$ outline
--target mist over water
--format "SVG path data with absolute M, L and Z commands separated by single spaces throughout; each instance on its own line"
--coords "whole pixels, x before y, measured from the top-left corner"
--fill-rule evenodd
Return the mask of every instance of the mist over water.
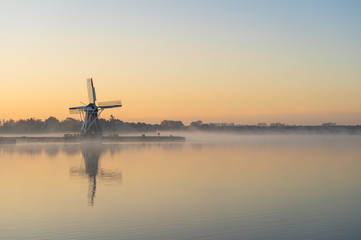
M 357 239 L 361 237 L 359 226 L 361 219 L 361 178 L 359 171 L 361 164 L 361 135 L 247 135 L 225 134 L 173 133 L 173 135 L 185 135 L 188 140 L 184 143 L 79 144 L 36 144 L 0 145 L 0 187 L 2 194 L 0 200 L 0 239 Z

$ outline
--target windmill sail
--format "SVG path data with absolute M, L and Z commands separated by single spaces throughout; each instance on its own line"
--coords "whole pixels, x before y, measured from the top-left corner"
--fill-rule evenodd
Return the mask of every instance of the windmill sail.
M 122 107 L 122 103 L 121 100 L 117 100 L 115 101 L 99 102 L 98 105 L 99 108 L 109 108 Z
M 87 79 L 87 85 L 88 95 L 89 103 L 91 103 L 95 104 L 96 98 L 95 89 L 93 84 L 93 80 L 94 79 L 91 78 Z
M 69 109 L 69 113 L 72 114 L 78 114 L 79 112 L 79 110 L 77 109 Z
M 75 107 L 69 108 L 70 115 L 71 114 L 77 114 L 81 111 L 84 111 L 88 108 L 85 106 L 78 106 L 80 107 Z

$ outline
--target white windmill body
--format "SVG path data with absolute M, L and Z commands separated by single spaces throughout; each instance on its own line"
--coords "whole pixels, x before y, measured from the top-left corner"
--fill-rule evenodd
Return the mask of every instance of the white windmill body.
M 96 106 L 96 97 L 95 90 L 92 77 L 87 80 L 87 88 L 88 92 L 89 104 L 85 106 L 82 106 L 69 108 L 70 113 L 75 114 L 79 113 L 83 125 L 81 129 L 81 134 L 85 136 L 98 136 L 102 134 L 102 131 L 98 122 L 99 117 L 104 110 L 108 108 L 112 108 L 121 107 L 122 105 L 121 101 L 119 100 L 116 101 L 100 102 Z

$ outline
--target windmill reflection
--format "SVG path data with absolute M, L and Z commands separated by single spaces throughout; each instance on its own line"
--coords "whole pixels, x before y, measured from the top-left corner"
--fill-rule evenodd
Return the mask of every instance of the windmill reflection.
M 96 198 L 97 179 L 103 181 L 110 183 L 121 183 L 122 179 L 122 172 L 117 170 L 106 170 L 99 167 L 99 160 L 101 155 L 104 150 L 104 145 L 97 143 L 99 144 L 87 144 L 81 146 L 81 150 L 84 162 L 84 165 L 77 169 L 74 168 L 70 169 L 71 175 L 87 176 L 89 178 L 88 199 L 88 206 L 94 206 L 95 196 Z
M 89 181 L 88 200 L 88 204 L 93 207 L 94 203 L 95 196 L 96 190 L 96 177 L 98 173 L 98 169 L 100 153 L 102 151 L 95 146 L 96 147 L 88 148 L 82 148 L 82 153 L 85 165 L 85 172 L 89 177 Z

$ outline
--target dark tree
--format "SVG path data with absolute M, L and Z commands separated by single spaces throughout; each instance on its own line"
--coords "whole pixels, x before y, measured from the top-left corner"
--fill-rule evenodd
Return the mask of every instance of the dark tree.
M 165 129 L 174 129 L 179 130 L 184 128 L 184 125 L 182 121 L 165 120 L 163 120 L 160 125 Z

